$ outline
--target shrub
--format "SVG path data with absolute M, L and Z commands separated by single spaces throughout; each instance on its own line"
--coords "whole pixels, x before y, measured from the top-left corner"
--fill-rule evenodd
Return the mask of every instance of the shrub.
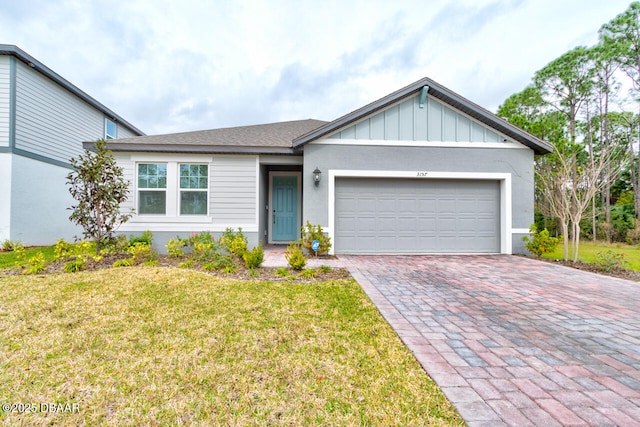
M 184 256 L 184 252 L 183 248 L 188 245 L 188 241 L 177 237 L 175 239 L 171 238 L 165 246 L 167 249 L 168 254 L 172 257 L 178 258 Z
M 69 243 L 64 239 L 59 239 L 56 243 L 54 250 L 55 259 L 60 260 L 70 258 L 73 254 L 73 245 Z
M 141 236 L 138 236 L 130 235 L 129 240 L 129 245 L 133 246 L 137 243 L 143 243 L 149 246 L 151 246 L 153 242 L 153 234 L 151 231 L 147 230 L 143 232 Z
M 157 253 L 155 249 L 148 244 L 143 242 L 137 242 L 128 248 L 128 252 L 132 255 L 131 259 L 132 259 L 133 264 L 139 264 L 144 263 L 148 261 L 157 259 Z
M 624 254 L 622 253 L 615 252 L 611 250 L 604 251 L 596 252 L 596 258 L 593 264 L 598 270 L 609 273 L 625 269 L 627 262 L 624 257 Z
M 301 245 L 291 242 L 287 248 L 285 255 L 289 265 L 293 270 L 298 271 L 302 270 L 306 264 L 306 259 L 303 253 Z
M 24 247 L 23 243 L 19 241 L 12 241 L 7 239 L 3 241 L 2 245 L 2 249 L 5 251 L 14 251 Z
M 115 267 L 126 267 L 131 266 L 133 265 L 133 261 L 132 258 L 129 258 L 125 259 L 121 259 L 114 262 L 112 266 Z
M 299 277 L 307 279 L 312 279 L 317 277 L 318 275 L 316 270 L 312 268 L 308 269 L 306 269 L 302 271 L 299 275 Z
M 46 261 L 43 253 L 39 251 L 39 253 L 31 257 L 29 257 L 27 262 L 29 266 L 25 272 L 25 274 L 36 274 L 42 272 L 46 267 Z
M 318 268 L 320 272 L 326 274 L 331 272 L 332 270 L 332 268 L 326 265 L 322 265 Z
M 276 269 L 275 273 L 276 275 L 281 277 L 285 277 L 289 275 L 289 273 L 287 269 L 283 267 L 280 267 Z
M 202 267 L 203 270 L 211 272 L 216 270 L 217 268 L 217 264 L 213 262 L 207 262 L 203 264 Z
M 326 236 L 323 231 L 321 225 L 312 225 L 308 220 L 306 225 L 302 227 L 300 242 L 303 248 L 306 249 L 308 254 L 316 254 L 316 253 L 312 248 L 312 243 L 317 239 L 319 243 L 319 248 L 317 252 L 317 255 L 326 255 L 332 246 L 330 237 Z
M 531 237 L 527 236 L 523 236 L 522 240 L 525 242 L 525 246 L 529 251 L 537 256 L 541 256 L 546 253 L 549 253 L 554 251 L 560 239 L 556 237 L 551 237 L 547 229 L 546 228 L 541 231 L 538 231 L 537 227 L 534 223 L 530 228 Z
M 238 268 L 236 264 L 234 263 L 227 265 L 222 268 L 222 272 L 226 274 L 233 274 L 237 272 Z
M 216 242 L 212 240 L 208 242 L 196 242 L 193 246 L 191 253 L 194 259 L 204 262 L 214 260 L 218 257 L 219 253 L 219 248 Z
M 194 260 L 190 259 L 180 263 L 179 264 L 178 266 L 181 268 L 193 268 L 195 264 Z
M 243 255 L 243 259 L 246 267 L 252 270 L 255 268 L 260 268 L 264 260 L 264 254 L 262 244 L 259 245 L 250 250 L 246 250 Z
M 234 255 L 239 258 L 242 258 L 247 249 L 247 245 L 248 243 L 247 239 L 242 232 L 242 228 L 239 228 L 237 232 L 234 232 L 232 228 L 227 228 L 223 233 L 220 242 L 221 244 L 229 253 Z
M 67 262 L 64 266 L 64 271 L 70 273 L 74 273 L 83 270 L 86 264 L 86 258 L 82 255 L 78 255 L 74 260 Z
M 259 272 L 255 269 L 250 269 L 249 274 L 252 278 L 258 278 L 260 276 Z

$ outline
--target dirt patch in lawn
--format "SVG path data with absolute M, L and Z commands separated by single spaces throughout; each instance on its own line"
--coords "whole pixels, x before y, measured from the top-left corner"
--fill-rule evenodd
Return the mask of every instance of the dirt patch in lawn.
M 538 260 L 550 263 L 557 264 L 576 269 L 609 276 L 612 277 L 640 282 L 640 272 L 632 270 L 622 269 L 617 269 L 610 271 L 604 271 L 596 267 L 592 264 L 580 261 L 576 262 L 566 261 L 558 259 L 553 259 L 538 257 L 535 260 Z

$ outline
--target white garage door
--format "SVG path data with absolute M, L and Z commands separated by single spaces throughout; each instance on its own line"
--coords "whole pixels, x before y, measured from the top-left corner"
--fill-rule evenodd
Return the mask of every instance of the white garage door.
M 430 253 L 500 253 L 500 185 L 498 181 L 446 180 L 375 178 L 338 178 L 335 187 L 335 252 L 357 254 Z

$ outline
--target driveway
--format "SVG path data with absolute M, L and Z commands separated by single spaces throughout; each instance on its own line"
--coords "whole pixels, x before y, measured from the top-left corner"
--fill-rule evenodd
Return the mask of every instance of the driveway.
M 341 256 L 340 260 L 351 272 L 387 320 L 470 426 L 531 426 L 617 426 L 640 425 L 640 283 L 611 278 L 517 256 L 498 255 L 494 256 Z

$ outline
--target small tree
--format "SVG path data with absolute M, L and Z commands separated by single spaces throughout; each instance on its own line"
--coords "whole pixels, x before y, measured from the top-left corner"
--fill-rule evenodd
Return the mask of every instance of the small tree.
M 68 219 L 82 227 L 85 238 L 92 239 L 96 244 L 96 253 L 100 252 L 102 243 L 113 238 L 115 232 L 119 226 L 130 218 L 131 214 L 120 214 L 120 204 L 127 200 L 130 182 L 123 178 L 123 169 L 117 165 L 113 154 L 107 149 L 105 140 L 99 140 L 94 144 L 95 152 L 93 153 L 87 150 L 77 158 L 72 158 L 70 162 L 74 170 L 67 175 L 67 185 L 72 196 L 78 203 L 70 208 L 73 212 Z

